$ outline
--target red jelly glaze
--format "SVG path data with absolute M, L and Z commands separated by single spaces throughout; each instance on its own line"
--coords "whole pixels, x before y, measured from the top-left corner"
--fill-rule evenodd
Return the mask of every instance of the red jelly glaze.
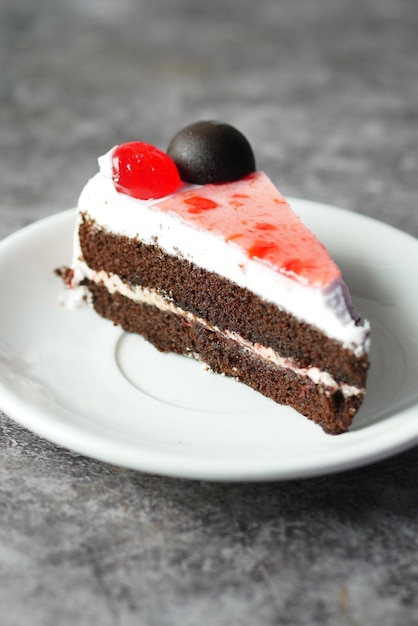
M 284 198 L 264 173 L 256 172 L 232 183 L 212 184 L 178 193 L 156 205 L 159 210 L 172 212 L 198 230 L 208 231 L 237 247 L 241 248 L 247 257 L 269 266 L 293 279 L 302 281 L 307 285 L 324 286 L 341 277 L 341 273 L 323 246 L 309 230 L 305 227 Z
M 191 196 L 193 197 L 186 198 L 184 202 L 190 206 L 189 213 L 194 213 L 194 214 L 212 209 L 213 209 L 219 206 L 218 203 L 208 198 L 201 196 Z
M 116 147 L 112 154 L 112 178 L 117 191 L 138 199 L 144 200 L 161 198 L 175 192 L 182 185 L 176 165 L 169 155 L 150 144 L 143 142 L 129 142 Z
M 278 247 L 276 242 L 260 241 L 261 242 L 256 242 L 252 245 L 247 250 L 249 258 L 268 259 L 269 255 L 276 252 Z
M 268 222 L 258 222 L 254 224 L 254 228 L 261 231 L 272 231 L 277 230 L 277 226 Z

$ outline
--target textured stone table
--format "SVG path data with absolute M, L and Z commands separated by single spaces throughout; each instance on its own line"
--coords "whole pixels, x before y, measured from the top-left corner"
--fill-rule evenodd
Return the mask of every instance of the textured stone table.
M 195 119 L 215 118 L 233 122 L 250 138 L 260 166 L 275 176 L 285 194 L 326 202 L 369 215 L 418 236 L 418 4 L 412 0 L 365 0 L 361 2 L 333 2 L 325 0 L 196 1 L 190 0 L 69 0 L 3 0 L 0 6 L 0 238 L 40 218 L 74 205 L 83 182 L 96 170 L 95 157 L 114 144 L 139 136 L 162 147 L 175 129 Z M 265 484 L 223 484 L 158 477 L 107 465 L 50 444 L 0 414 L 0 626 L 105 625 L 189 626 L 272 625 L 410 626 L 418 620 L 418 452 L 416 448 L 374 465 L 335 476 Z

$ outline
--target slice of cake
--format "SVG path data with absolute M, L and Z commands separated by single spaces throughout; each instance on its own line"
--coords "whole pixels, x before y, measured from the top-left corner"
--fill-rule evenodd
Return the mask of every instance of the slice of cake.
M 80 196 L 72 267 L 63 273 L 73 299 L 87 299 L 98 313 L 131 332 L 140 333 L 161 351 L 177 352 L 200 360 L 215 372 L 231 376 L 279 403 L 289 405 L 333 434 L 347 431 L 364 398 L 368 364 L 369 324 L 355 313 L 348 290 L 337 267 L 321 243 L 306 228 L 264 172 L 256 171 L 252 150 L 244 136 L 230 125 L 201 121 L 184 129 L 169 143 L 168 154 L 140 142 L 120 145 L 99 159 L 100 171 L 89 181 Z

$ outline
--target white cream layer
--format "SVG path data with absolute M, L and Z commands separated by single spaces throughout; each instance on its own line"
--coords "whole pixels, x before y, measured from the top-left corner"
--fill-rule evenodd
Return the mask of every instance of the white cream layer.
M 270 267 L 256 259 L 250 259 L 235 242 L 227 242 L 220 237 L 193 227 L 176 214 L 162 211 L 153 206 L 162 200 L 141 201 L 117 192 L 110 177 L 109 156 L 99 158 L 101 171 L 88 182 L 81 194 L 79 201 L 79 211 L 96 221 L 99 226 L 113 233 L 137 239 L 147 244 L 155 244 L 169 254 L 181 257 L 208 271 L 218 273 L 242 287 L 247 288 L 262 298 L 289 312 L 299 319 L 315 326 L 327 335 L 340 341 L 359 356 L 369 349 L 369 325 L 367 321 L 360 325 L 356 325 L 354 312 L 347 286 L 342 280 L 335 281 L 325 288 L 310 287 L 275 271 Z M 80 253 L 75 241 L 73 269 L 77 270 Z
M 97 272 L 92 271 L 87 265 L 83 263 L 85 276 L 96 283 L 104 285 L 111 294 L 118 293 L 138 303 L 143 303 L 157 308 L 161 311 L 167 311 L 178 315 L 191 322 L 197 323 L 227 339 L 234 341 L 241 347 L 247 350 L 257 357 L 269 362 L 282 369 L 291 370 L 296 374 L 310 379 L 314 384 L 323 385 L 334 392 L 338 389 L 347 397 L 364 393 L 363 389 L 343 383 L 338 384 L 330 374 L 316 367 L 299 368 L 292 360 L 281 356 L 271 348 L 250 342 L 234 331 L 224 331 L 202 319 L 190 312 L 185 311 L 153 290 L 137 286 L 132 287 L 123 282 L 117 275 L 109 274 L 103 271 Z

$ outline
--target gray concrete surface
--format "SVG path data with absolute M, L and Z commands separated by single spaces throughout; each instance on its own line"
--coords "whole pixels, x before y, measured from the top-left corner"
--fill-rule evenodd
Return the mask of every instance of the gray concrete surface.
M 1 0 L 0 13 L 0 238 L 42 217 L 74 205 L 83 183 L 96 170 L 95 158 L 113 144 L 138 137 L 164 147 L 177 129 L 195 119 L 216 118 L 234 123 L 248 136 L 256 153 L 258 166 L 271 174 L 285 194 L 323 201 L 375 217 L 418 237 L 418 4 L 412 0 L 371 0 L 342 2 L 327 0 L 213 0 L 207 3 L 196 0 L 68 0 Z M 0 626 L 98 625 L 103 626 L 225 626 L 236 625 L 409 626 L 418 621 L 418 453 L 416 448 L 375 465 L 334 476 L 270 484 L 218 484 L 152 476 L 90 460 L 40 439 L 0 413 Z

